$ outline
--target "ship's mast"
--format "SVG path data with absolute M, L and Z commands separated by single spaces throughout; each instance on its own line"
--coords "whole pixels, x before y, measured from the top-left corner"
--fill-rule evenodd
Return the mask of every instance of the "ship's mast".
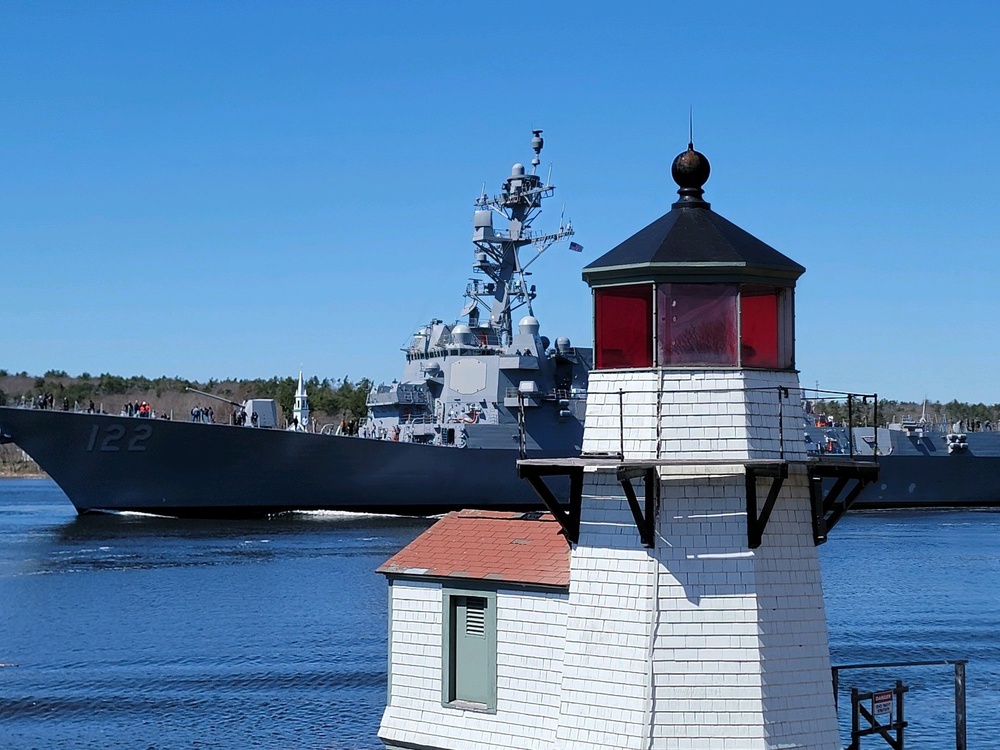
M 510 342 L 512 335 L 512 312 L 524 305 L 528 305 L 528 313 L 532 314 L 531 302 L 535 296 L 534 288 L 526 284 L 526 268 L 554 243 L 574 235 L 572 223 L 561 224 L 556 232 L 545 234 L 531 232 L 531 224 L 540 212 L 542 200 L 553 195 L 555 188 L 550 182 L 551 172 L 544 182 L 537 173 L 543 142 L 540 130 L 534 130 L 531 144 L 534 152 L 530 174 L 521 163 L 514 164 L 511 174 L 504 182 L 500 194 L 489 198 L 485 192 L 476 201 L 473 242 L 476 246 L 476 262 L 473 267 L 491 279 L 492 283 L 483 284 L 474 279 L 466 291 L 467 303 L 463 314 L 470 315 L 470 325 L 478 320 L 480 305 L 490 310 L 489 324 L 502 345 Z M 494 230 L 491 219 L 494 213 L 504 216 L 508 223 L 508 230 Z M 530 244 L 537 250 L 535 257 L 523 264 L 518 251 Z

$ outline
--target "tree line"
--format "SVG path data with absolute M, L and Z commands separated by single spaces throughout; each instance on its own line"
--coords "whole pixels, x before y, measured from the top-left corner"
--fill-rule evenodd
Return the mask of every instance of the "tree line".
M 989 422 L 995 425 L 1000 424 L 1000 404 L 967 403 L 954 400 L 944 403 L 937 401 L 915 402 L 880 398 L 876 404 L 871 398 L 867 400 L 856 398 L 849 403 L 846 399 L 813 401 L 809 404 L 812 414 L 829 416 L 839 424 L 847 425 L 849 421 L 855 426 L 883 426 L 908 420 L 919 421 L 923 416 L 929 424 L 953 424 L 961 420 L 965 425 Z
M 87 405 L 91 401 L 98 402 L 109 397 L 120 396 L 124 401 L 133 398 L 161 398 L 167 393 L 186 394 L 191 387 L 232 401 L 241 401 L 247 398 L 274 398 L 287 416 L 292 413 L 298 383 L 296 378 L 242 379 L 212 380 L 202 383 L 179 377 L 148 378 L 144 376 L 125 377 L 108 373 L 95 376 L 85 373 L 73 378 L 62 370 L 50 370 L 43 376 L 32 377 L 25 372 L 12 374 L 0 368 L 0 378 L 8 378 L 7 391 L 0 389 L 0 405 L 22 400 L 30 401 L 43 394 L 51 394 L 57 404 L 66 400 L 71 404 Z M 305 382 L 310 410 L 331 418 L 362 419 L 366 413 L 366 402 L 372 383 L 367 377 L 356 381 L 345 375 L 338 379 L 312 377 Z M 27 387 L 17 387 L 10 384 L 11 379 L 32 381 Z
M 0 387 L 0 405 L 30 399 L 50 392 L 58 403 L 66 399 L 72 404 L 85 404 L 110 396 L 162 397 L 165 393 L 186 393 L 186 388 L 194 388 L 236 401 L 254 397 L 275 399 L 286 415 L 292 414 L 297 378 L 242 379 L 212 380 L 202 383 L 179 377 L 148 378 L 143 376 L 126 377 L 105 373 L 95 376 L 85 373 L 72 377 L 62 370 L 49 370 L 42 376 L 29 376 L 27 372 L 12 373 L 0 368 L 0 378 L 7 379 L 7 391 Z M 915 402 L 880 398 L 876 406 L 873 400 L 856 398 L 849 403 L 844 399 L 821 399 L 808 402 L 808 409 L 812 414 L 829 416 L 839 424 L 853 423 L 858 426 L 884 425 L 909 419 L 918 420 L 924 415 L 931 424 L 952 424 L 961 420 L 966 424 L 989 421 L 994 425 L 1000 425 L 1000 404 L 968 403 L 954 400 L 944 403 L 939 401 Z M 313 413 L 337 419 L 363 419 L 367 411 L 366 400 L 373 383 L 366 377 L 356 381 L 345 375 L 338 379 L 311 377 L 305 382 L 310 409 Z M 11 380 L 32 382 L 28 387 L 12 385 Z

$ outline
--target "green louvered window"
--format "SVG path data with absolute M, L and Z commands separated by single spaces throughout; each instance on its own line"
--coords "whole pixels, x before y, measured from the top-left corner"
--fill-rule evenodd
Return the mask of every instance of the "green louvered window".
M 496 695 L 496 592 L 478 591 L 444 590 L 443 595 L 443 642 L 442 699 L 445 704 L 466 709 L 495 712 Z

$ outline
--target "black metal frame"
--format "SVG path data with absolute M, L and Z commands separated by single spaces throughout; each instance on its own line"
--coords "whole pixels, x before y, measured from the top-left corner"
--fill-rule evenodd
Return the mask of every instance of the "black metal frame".
M 904 695 L 909 689 L 901 680 L 897 680 L 895 687 L 889 690 L 862 693 L 856 688 L 852 688 L 851 695 L 852 712 L 851 710 L 851 744 L 846 750 L 860 750 L 862 737 L 878 734 L 892 750 L 904 750 L 904 731 L 908 724 L 904 717 Z M 893 696 L 894 707 L 888 724 L 881 724 L 873 713 L 864 705 L 866 701 L 873 701 L 876 692 L 890 692 Z M 861 718 L 868 722 L 868 727 L 861 727 Z
M 788 476 L 788 463 L 783 463 L 763 465 L 746 464 L 745 471 L 746 501 L 748 545 L 749 549 L 756 549 L 761 545 L 764 532 L 783 483 Z M 757 486 L 758 477 L 768 477 L 773 480 L 763 507 L 758 515 Z
M 553 459 L 551 463 L 536 460 L 518 461 L 519 476 L 529 482 L 545 506 L 560 524 L 568 540 L 575 545 L 579 540 L 584 468 L 588 465 L 615 469 L 617 480 L 623 489 L 643 545 L 648 548 L 655 548 L 655 519 L 660 501 L 660 481 L 657 466 L 685 466 L 717 463 L 732 464 L 742 462 L 725 460 L 628 461 L 600 457 L 589 459 Z M 871 461 L 821 459 L 807 462 L 814 544 L 819 545 L 827 541 L 830 531 L 849 509 L 866 485 L 878 478 L 878 464 Z M 743 461 L 745 477 L 748 549 L 757 549 L 762 544 L 763 536 L 784 482 L 789 476 L 789 462 L 778 460 Z M 544 478 L 549 476 L 568 476 L 570 480 L 570 495 L 567 503 L 560 502 L 545 483 Z M 762 507 L 759 503 L 757 481 L 768 478 L 772 480 Z M 644 483 L 644 498 L 640 501 L 631 480 L 641 478 Z M 824 495 L 823 480 L 829 478 L 836 480 L 828 492 Z M 856 482 L 842 499 L 841 494 L 851 481 Z
M 527 480 L 548 510 L 560 525 L 567 539 L 575 545 L 579 540 L 580 515 L 582 500 L 583 476 L 583 466 L 568 466 L 556 465 L 540 466 L 536 464 L 529 465 L 518 463 L 519 477 Z M 543 480 L 544 476 L 570 476 L 569 502 L 565 505 L 559 502 Z
M 820 459 L 810 463 L 808 471 L 814 542 L 817 546 L 827 541 L 829 533 L 853 504 L 864 488 L 878 478 L 879 467 L 875 461 L 841 460 Z M 828 492 L 824 496 L 823 481 L 826 477 L 836 479 Z M 841 500 L 841 494 L 851 481 L 856 482 Z
M 865 663 L 833 666 L 832 671 L 835 706 L 839 709 L 840 672 L 848 670 L 867 670 L 899 667 L 946 666 L 953 666 L 955 691 L 954 698 L 955 732 L 955 750 L 967 750 L 966 703 L 966 667 L 968 660 L 960 659 L 958 660 L 941 660 Z M 852 716 L 854 711 L 853 698 L 858 690 L 852 688 Z M 852 732 L 856 727 L 852 718 Z M 897 680 L 897 685 L 902 684 Z M 901 713 L 898 718 L 902 718 Z

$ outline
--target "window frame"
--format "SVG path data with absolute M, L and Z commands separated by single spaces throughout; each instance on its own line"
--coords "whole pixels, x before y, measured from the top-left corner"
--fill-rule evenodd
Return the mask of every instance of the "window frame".
M 652 281 L 596 287 L 592 289 L 594 357 L 594 370 L 649 369 L 656 366 L 655 342 L 656 332 L 656 286 Z M 598 299 L 603 295 L 615 296 L 615 292 L 622 292 L 626 290 L 642 291 L 642 300 L 646 305 L 646 320 L 643 325 L 647 334 L 642 363 L 607 365 L 602 326 L 604 312 Z M 624 297 L 629 299 L 640 300 L 638 293 Z
M 796 371 L 795 320 L 795 286 L 756 280 L 702 280 L 673 279 L 669 281 L 651 280 L 593 287 L 593 301 L 594 371 L 607 371 L 653 369 L 664 370 L 689 370 L 693 369 L 720 370 L 738 369 L 791 372 Z M 735 361 L 731 363 L 668 363 L 664 361 L 662 327 L 660 317 L 667 312 L 661 310 L 662 298 L 661 289 L 663 285 L 706 286 L 731 285 L 735 287 L 734 308 L 736 330 Z M 637 289 L 649 287 L 650 318 L 647 322 L 649 364 L 615 365 L 610 367 L 604 360 L 602 347 L 604 343 L 598 319 L 598 295 L 604 292 L 617 289 Z M 744 350 L 744 313 L 743 300 L 745 292 L 766 290 L 773 291 L 776 305 L 777 366 L 745 362 Z
M 497 591 L 470 587 L 468 588 L 442 588 L 442 658 L 441 681 L 441 702 L 444 707 L 483 713 L 496 714 L 497 705 Z M 486 673 L 483 677 L 488 699 L 485 703 L 461 699 L 454 695 L 454 683 L 459 665 L 456 659 L 454 633 L 454 623 L 457 599 L 470 597 L 485 599 L 484 625 L 486 644 Z
M 741 367 L 741 355 L 742 323 L 740 303 L 742 284 L 734 282 L 699 282 L 672 281 L 655 283 L 655 358 L 656 366 L 663 369 L 731 369 Z M 674 305 L 680 302 L 690 306 L 693 300 L 700 311 L 711 309 L 716 315 L 714 322 L 724 322 L 723 338 L 732 338 L 726 342 L 727 350 L 718 347 L 715 351 L 708 348 L 693 353 L 685 351 L 677 335 L 678 330 L 684 333 L 699 330 L 686 323 L 674 323 L 668 319 Z M 713 295 L 700 295 L 692 293 L 696 289 L 717 292 Z M 720 361 L 705 361 L 717 356 Z

